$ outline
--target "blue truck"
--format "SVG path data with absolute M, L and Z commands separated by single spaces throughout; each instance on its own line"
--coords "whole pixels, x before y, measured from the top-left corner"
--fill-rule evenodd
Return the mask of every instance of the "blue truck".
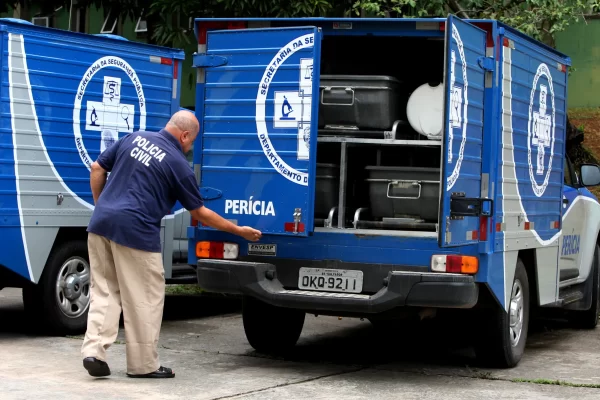
M 131 42 L 115 35 L 90 35 L 36 26 L 26 21 L 15 19 L 0 19 L 0 103 L 0 289 L 7 287 L 23 288 L 25 310 L 56 333 L 80 333 L 85 331 L 89 301 L 90 274 L 86 230 L 94 205 L 89 182 L 90 166 L 100 153 L 120 137 L 135 130 L 158 130 L 164 126 L 172 114 L 180 108 L 180 76 L 184 55 L 183 51 Z M 161 235 L 165 276 L 169 282 L 175 278 L 173 260 L 176 256 L 177 236 L 174 232 L 174 222 L 185 215 L 180 209 L 163 219 Z M 185 228 L 189 226 L 189 213 Z
M 464 20 L 451 16 L 433 19 L 330 19 L 326 18 L 266 19 L 195 19 L 198 52 L 192 58 L 197 71 L 196 113 L 202 129 L 195 145 L 194 164 L 206 205 L 239 225 L 249 225 L 261 230 L 264 236 L 259 243 L 250 243 L 194 222 L 188 229 L 188 261 L 197 267 L 198 284 L 207 291 L 244 295 L 243 324 L 248 342 L 259 351 L 279 353 L 293 347 L 301 334 L 306 314 L 362 317 L 381 324 L 408 312 L 421 316 L 432 311 L 459 310 L 473 314 L 477 331 L 473 333 L 475 351 L 482 362 L 512 368 L 521 360 L 527 338 L 530 314 L 536 307 L 562 309 L 578 327 L 593 329 L 597 325 L 599 309 L 599 256 L 600 204 L 587 188 L 600 184 L 600 167 L 586 164 L 575 169 L 566 155 L 566 121 L 569 57 L 495 20 Z

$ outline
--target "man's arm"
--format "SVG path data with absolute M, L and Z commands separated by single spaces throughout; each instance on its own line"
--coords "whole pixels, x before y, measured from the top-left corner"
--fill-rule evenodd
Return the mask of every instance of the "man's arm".
M 250 241 L 257 241 L 262 235 L 260 231 L 247 226 L 241 227 L 230 222 L 211 210 L 204 206 L 190 211 L 191 217 L 208 226 L 216 229 L 243 237 Z
M 98 162 L 93 162 L 91 166 L 90 183 L 94 201 L 96 205 L 100 195 L 106 183 L 107 177 L 107 171 L 103 168 L 102 168 Z
M 173 165 L 181 167 L 179 173 L 174 176 L 183 176 L 182 178 L 174 181 L 174 191 L 177 198 L 187 211 L 188 210 L 193 218 L 203 224 L 216 229 L 222 231 L 240 236 L 250 241 L 255 241 L 259 240 L 262 234 L 257 230 L 247 226 L 238 226 L 230 222 L 211 210 L 205 207 L 195 177 L 188 164 L 186 162 Z
M 94 202 L 96 205 L 107 180 L 107 173 L 112 171 L 113 168 L 116 161 L 118 150 L 123 141 L 129 138 L 131 134 L 128 134 L 120 139 L 103 152 L 100 155 L 96 161 L 91 166 L 90 181 Z

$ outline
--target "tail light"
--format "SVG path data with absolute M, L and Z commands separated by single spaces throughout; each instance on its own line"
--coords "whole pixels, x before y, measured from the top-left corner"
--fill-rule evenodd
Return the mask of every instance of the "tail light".
M 478 271 L 478 258 L 472 256 L 450 255 L 433 255 L 431 263 L 431 270 L 435 272 L 457 273 L 468 274 L 476 274 Z
M 239 254 L 239 246 L 233 243 L 215 242 L 205 241 L 201 241 L 196 243 L 196 256 L 199 258 L 226 259 L 234 259 L 238 258 Z

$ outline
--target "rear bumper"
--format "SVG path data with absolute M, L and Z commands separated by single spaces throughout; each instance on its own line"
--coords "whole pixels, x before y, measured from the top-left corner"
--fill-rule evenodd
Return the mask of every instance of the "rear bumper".
M 472 276 L 435 273 L 427 273 L 396 271 L 389 272 L 387 278 L 387 286 L 383 286 L 377 293 L 370 295 L 358 294 L 318 292 L 289 289 L 285 289 L 276 276 L 276 266 L 267 263 L 214 260 L 199 260 L 197 266 L 198 283 L 203 289 L 214 292 L 249 295 L 276 306 L 306 310 L 373 314 L 403 306 L 449 308 L 472 308 L 478 301 L 479 287 Z

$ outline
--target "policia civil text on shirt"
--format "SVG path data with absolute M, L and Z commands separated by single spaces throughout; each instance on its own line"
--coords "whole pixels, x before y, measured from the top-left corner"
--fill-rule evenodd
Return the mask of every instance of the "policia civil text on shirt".
M 165 282 L 160 243 L 160 224 L 163 217 L 168 214 L 177 200 L 190 212 L 193 218 L 213 228 L 238 235 L 250 241 L 257 241 L 261 236 L 261 232 L 250 227 L 242 227 L 232 224 L 204 206 L 194 174 L 185 156 L 199 133 L 199 123 L 193 113 L 181 110 L 173 115 L 166 127 L 158 132 L 139 131 L 126 135 L 104 151 L 92 165 L 90 179 L 95 207 L 88 229 L 88 246 L 91 270 L 90 303 L 86 333 L 82 347 L 83 365 L 92 377 L 110 376 L 110 369 L 106 361 L 106 351 L 117 338 L 121 311 L 123 312 L 126 342 L 127 375 L 131 377 L 158 378 L 175 377 L 172 369 L 160 366 L 157 347 L 162 320 L 165 291 Z

